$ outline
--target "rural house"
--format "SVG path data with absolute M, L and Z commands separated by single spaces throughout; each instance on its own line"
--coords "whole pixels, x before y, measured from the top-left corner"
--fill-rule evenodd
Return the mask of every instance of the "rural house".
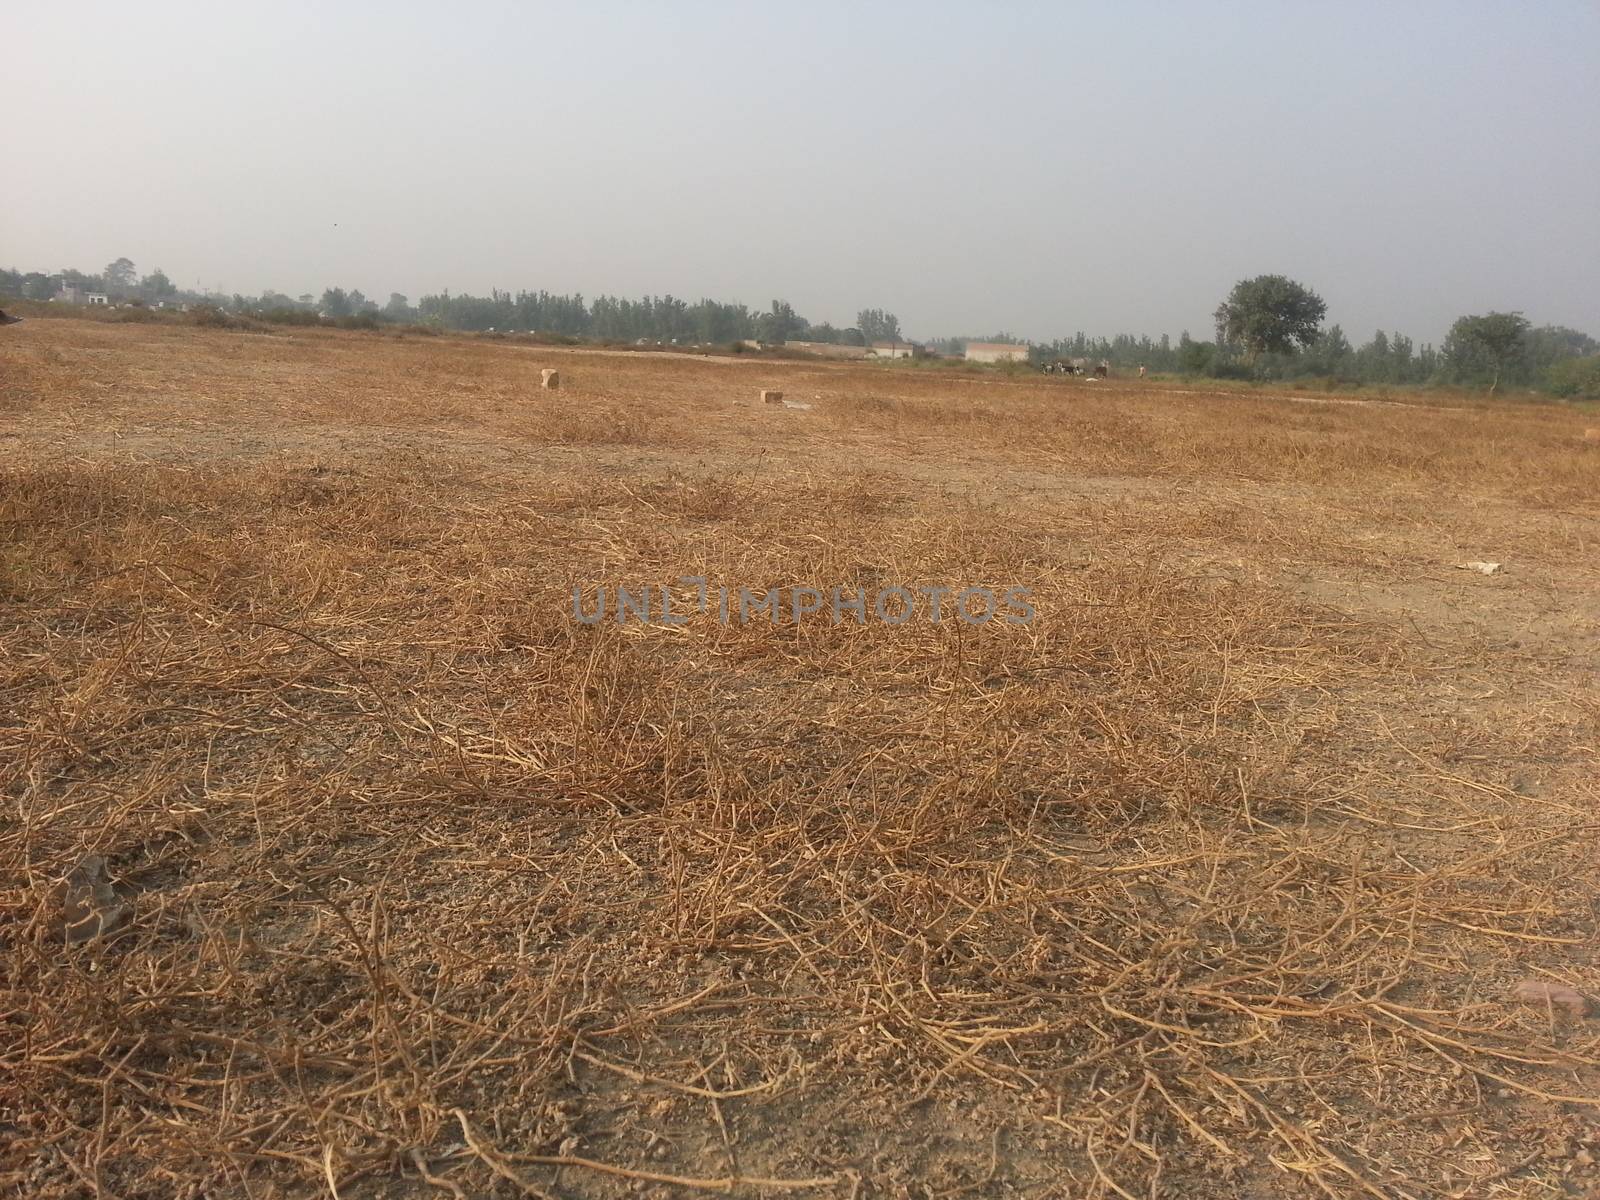
M 897 359 L 914 357 L 917 349 L 912 343 L 893 341 L 877 341 L 872 343 L 870 350 L 871 356 L 879 358 Z
M 1025 344 L 970 342 L 965 345 L 964 358 L 968 361 L 984 363 L 996 363 L 1014 361 L 1028 361 L 1030 347 Z

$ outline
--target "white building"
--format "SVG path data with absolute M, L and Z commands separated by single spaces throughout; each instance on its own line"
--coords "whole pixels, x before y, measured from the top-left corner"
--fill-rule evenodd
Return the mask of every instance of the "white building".
M 783 344 L 785 349 L 831 358 L 852 359 L 865 359 L 873 353 L 869 347 L 844 344 L 806 341 L 786 340 Z
M 996 363 L 1016 361 L 1027 362 L 1029 355 L 1029 346 L 1025 344 L 971 342 L 966 344 L 964 358 L 968 361 L 984 363 Z
M 905 342 L 878 341 L 872 343 L 870 350 L 872 357 L 892 359 L 913 358 L 916 349 L 911 343 Z

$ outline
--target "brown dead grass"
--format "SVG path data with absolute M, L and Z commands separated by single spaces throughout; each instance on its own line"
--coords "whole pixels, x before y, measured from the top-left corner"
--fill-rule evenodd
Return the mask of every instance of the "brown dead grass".
M 1600 1055 L 1594 1024 L 1514 1000 L 1524 977 L 1595 991 L 1595 452 L 1561 409 L 1432 412 L 826 367 L 640 358 L 314 332 L 264 336 L 58 321 L 0 341 L 0 929 L 6 960 L 0 1015 L 0 1180 L 26 1196 L 522 1195 L 1548 1196 L 1592 1186 Z M 1033 624 L 794 624 L 580 625 L 571 588 L 668 583 L 692 574 L 750 589 L 948 583 L 1032 588 Z M 85 853 L 103 854 L 135 917 L 108 940 L 63 946 L 59 882 Z M 1490 580 L 1450 566 L 1497 552 L 1518 561 Z M 809 412 L 756 408 L 761 385 L 815 405 Z M 562 367 L 559 399 L 536 396 L 537 367 Z

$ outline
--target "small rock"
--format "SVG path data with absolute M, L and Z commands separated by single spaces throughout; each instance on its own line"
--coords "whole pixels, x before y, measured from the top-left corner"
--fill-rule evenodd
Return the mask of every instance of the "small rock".
M 763 403 L 768 404 L 782 404 L 784 400 L 784 392 L 776 390 L 764 389 L 760 391 L 760 398 Z
M 1473 561 L 1468 561 L 1456 564 L 1457 569 L 1472 570 L 1484 575 L 1493 575 L 1500 569 L 1501 564 L 1497 562 Z
M 541 387 L 546 390 L 555 390 L 559 388 L 560 384 L 559 372 L 554 369 L 541 369 Z
M 1524 980 L 1516 985 L 1514 992 L 1516 998 L 1526 1003 L 1552 1010 L 1559 1009 L 1575 1019 L 1581 1019 L 1589 1013 L 1589 1003 L 1586 997 L 1566 985 L 1539 980 Z

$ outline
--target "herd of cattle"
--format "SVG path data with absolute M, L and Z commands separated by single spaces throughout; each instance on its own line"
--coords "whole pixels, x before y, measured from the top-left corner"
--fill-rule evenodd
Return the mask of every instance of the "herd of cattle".
M 1075 376 L 1084 376 L 1091 375 L 1095 378 L 1103 379 L 1109 377 L 1110 365 L 1108 360 L 1102 359 L 1091 368 L 1090 360 L 1082 357 L 1075 358 L 1059 358 L 1043 364 L 1041 369 L 1044 374 L 1059 374 Z M 1145 364 L 1140 364 L 1137 370 L 1139 378 L 1144 378 L 1147 374 Z
M 1066 359 L 1060 358 L 1043 364 L 1042 371 L 1046 374 L 1061 374 L 1079 376 L 1091 374 L 1090 360 L 1082 357 Z M 1104 378 L 1109 375 L 1110 363 L 1103 359 L 1092 367 L 1092 372 L 1095 377 Z

